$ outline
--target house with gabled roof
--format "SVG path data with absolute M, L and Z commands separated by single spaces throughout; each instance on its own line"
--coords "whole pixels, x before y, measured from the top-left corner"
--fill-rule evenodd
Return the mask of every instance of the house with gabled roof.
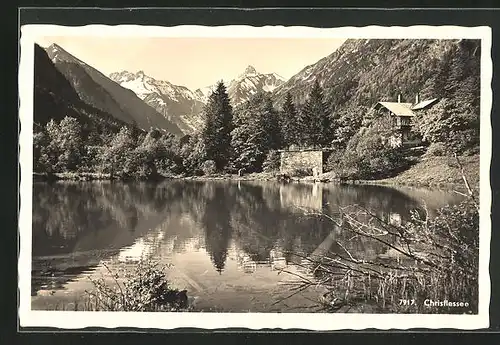
M 395 130 L 393 137 L 390 138 L 390 143 L 392 147 L 418 145 L 422 140 L 416 135 L 411 130 L 414 125 L 415 119 L 422 111 L 430 108 L 440 99 L 434 98 L 421 101 L 419 95 L 416 95 L 414 103 L 404 102 L 401 101 L 401 94 L 399 94 L 397 102 L 380 101 L 373 107 L 373 111 L 379 115 L 389 115 L 391 128 Z

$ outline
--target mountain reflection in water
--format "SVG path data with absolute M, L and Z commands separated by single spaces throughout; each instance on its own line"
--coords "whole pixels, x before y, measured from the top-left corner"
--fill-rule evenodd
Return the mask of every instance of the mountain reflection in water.
M 365 185 L 279 184 L 271 182 L 168 181 L 160 183 L 74 182 L 35 183 L 33 194 L 32 288 L 33 302 L 39 301 L 39 307 L 49 290 L 54 297 L 63 291 L 65 295 L 77 294 L 87 288 L 85 277 L 102 272 L 102 263 L 108 263 L 112 266 L 118 262 L 132 264 L 145 255 L 173 265 L 168 274 L 174 285 L 200 297 L 208 309 L 234 311 L 249 310 L 271 311 L 272 299 L 287 293 L 280 284 L 291 277 L 278 273 L 282 268 L 308 276 L 304 263 L 306 257 L 341 250 L 336 243 L 341 241 L 350 252 L 371 259 L 384 254 L 385 248 L 375 241 L 354 236 L 349 232 L 338 228 L 330 221 L 315 214 L 325 213 L 335 218 L 339 216 L 339 207 L 356 204 L 376 212 L 380 218 L 398 224 L 404 223 L 413 209 L 420 209 L 424 200 L 432 212 L 436 207 L 460 201 L 460 196 L 442 192 L 413 189 L 400 190 L 379 186 Z M 307 305 L 307 300 L 297 300 L 293 303 Z

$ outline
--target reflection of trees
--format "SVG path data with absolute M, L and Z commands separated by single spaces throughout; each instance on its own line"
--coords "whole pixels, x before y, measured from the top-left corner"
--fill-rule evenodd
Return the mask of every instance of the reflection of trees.
M 372 185 L 343 185 L 341 186 L 332 186 L 324 190 L 326 200 L 327 200 L 330 206 L 329 212 L 336 212 L 339 206 L 359 205 L 359 206 L 376 212 L 378 216 L 385 220 L 389 220 L 390 214 L 398 214 L 403 218 L 407 219 L 410 215 L 410 210 L 421 208 L 420 204 L 415 200 L 402 193 L 397 190 L 387 187 Z
M 389 188 L 374 186 L 330 186 L 320 191 L 315 191 L 312 185 L 290 185 L 287 189 L 275 184 L 269 184 L 264 188 L 257 184 L 249 184 L 241 183 L 236 197 L 236 201 L 232 208 L 231 219 L 238 246 L 250 256 L 253 261 L 262 261 L 269 260 L 270 252 L 275 248 L 281 248 L 287 262 L 299 260 L 293 256 L 293 252 L 306 256 L 312 253 L 330 233 L 334 232 L 336 241 L 342 242 L 347 249 L 356 253 L 366 253 L 367 256 L 372 257 L 382 253 L 386 248 L 379 243 L 366 238 L 354 237 L 352 233 L 339 228 L 334 228 L 332 223 L 323 217 L 315 215 L 304 215 L 304 210 L 293 206 L 294 200 L 305 205 L 305 210 L 309 204 L 315 206 L 310 208 L 313 213 L 324 212 L 335 218 L 340 216 L 340 207 L 356 204 L 376 212 L 381 219 L 400 218 L 404 219 L 409 217 L 409 210 L 419 207 L 418 203 L 402 193 Z M 329 250 L 344 254 L 343 249 L 334 242 Z M 274 206 L 280 203 L 280 199 L 283 207 L 278 208 Z M 315 201 L 319 197 L 320 205 Z
M 312 185 L 291 185 L 285 189 L 274 183 L 247 183 L 184 181 L 169 181 L 162 183 L 118 183 L 112 182 L 35 184 L 33 198 L 33 255 L 37 256 L 70 253 L 75 250 L 88 250 L 118 248 L 131 245 L 136 238 L 159 226 L 167 239 L 175 237 L 174 248 L 180 248 L 193 237 L 204 238 L 206 249 L 218 271 L 224 270 L 231 238 L 235 240 L 238 248 L 256 262 L 269 261 L 272 250 L 280 250 L 288 263 L 299 260 L 292 252 L 310 255 L 333 230 L 336 241 L 340 241 L 352 253 L 364 253 L 369 257 L 378 255 L 382 249 L 381 245 L 366 238 L 354 237 L 351 232 L 333 228 L 330 221 L 322 217 L 304 215 L 302 210 L 287 204 L 283 206 L 283 200 L 296 200 L 316 206 L 315 213 L 322 211 L 334 217 L 339 216 L 339 207 L 356 204 L 374 211 L 383 219 L 400 217 L 402 222 L 409 217 L 409 209 L 418 208 L 418 203 L 403 193 L 389 188 L 374 186 L 316 186 L 322 189 L 314 191 Z M 342 248 L 333 243 L 330 250 L 342 252 Z
M 165 216 L 161 214 L 169 209 L 167 205 L 174 203 L 172 199 L 181 195 L 175 189 L 180 190 L 178 185 L 160 184 L 127 184 L 106 182 L 86 183 L 63 183 L 50 184 L 40 183 L 34 184 L 33 201 L 33 256 L 69 253 L 79 247 L 79 250 L 90 250 L 110 247 L 119 248 L 124 245 L 130 245 L 136 237 L 146 232 L 161 221 Z M 138 232 L 132 236 L 124 233 Z
M 324 220 L 314 217 L 300 217 L 289 209 L 285 209 L 281 207 L 275 207 L 281 203 L 280 185 L 274 184 L 265 188 L 255 184 L 241 184 L 231 216 L 236 239 L 240 248 L 250 255 L 253 261 L 269 261 L 271 251 L 275 248 L 287 244 L 288 248 L 283 249 L 292 250 L 296 237 L 301 237 L 311 250 L 325 238 L 329 226 Z M 286 254 L 284 259 L 291 260 L 290 254 Z
M 101 229 L 111 218 L 110 213 L 102 214 L 102 210 L 98 202 L 99 194 L 90 192 L 86 185 L 82 190 L 77 184 L 58 183 L 53 185 L 43 184 L 35 184 L 33 196 L 33 255 L 42 254 L 39 252 L 53 252 L 61 251 L 68 252 L 68 247 L 71 247 L 77 240 L 78 235 L 87 229 Z M 82 194 L 85 195 L 82 199 Z M 85 226 L 87 223 L 89 227 Z
M 180 209 L 182 190 L 182 185 L 173 183 L 151 184 L 128 184 L 109 182 L 90 182 L 84 183 L 58 182 L 51 184 L 35 182 L 33 192 L 32 253 L 34 275 L 33 285 L 35 290 L 44 281 L 36 278 L 48 269 L 54 274 L 64 274 L 59 278 L 61 284 L 70 278 L 67 266 L 73 270 L 78 268 L 80 272 L 96 266 L 100 260 L 116 253 L 119 249 L 133 245 L 140 236 L 148 241 L 148 246 L 155 247 L 157 243 L 152 243 L 146 234 L 154 229 L 164 231 L 163 226 L 172 206 L 173 211 Z M 40 256 L 62 255 L 48 262 Z M 65 256 L 72 253 L 76 256 Z M 62 273 L 57 273 L 60 269 Z
M 254 184 L 241 184 L 233 207 L 231 216 L 235 231 L 235 236 L 238 241 L 239 247 L 249 255 L 252 260 L 257 261 L 264 261 L 268 259 L 270 250 L 273 248 L 279 236 L 279 231 L 281 227 L 281 223 L 280 210 L 268 207 L 268 205 L 272 205 L 279 201 L 278 189 L 274 188 L 274 194 L 268 188 L 265 194 L 267 201 L 264 198 L 264 191 L 262 186 Z
M 207 238 L 210 243 L 213 257 L 219 267 L 223 267 L 231 231 L 229 227 L 229 211 L 232 204 L 227 201 L 236 185 L 231 187 L 201 182 L 169 181 L 162 183 L 137 183 L 91 182 L 87 183 L 59 182 L 53 184 L 39 183 L 34 184 L 33 199 L 33 256 L 41 256 L 70 253 L 76 250 L 80 251 L 118 248 L 131 245 L 135 239 L 160 225 L 166 237 L 176 237 L 175 246 L 181 246 L 199 233 L 200 225 L 207 230 Z M 177 226 L 183 217 L 188 221 L 187 225 L 182 227 Z
M 227 257 L 229 244 L 231 239 L 232 231 L 230 223 L 230 205 L 226 196 L 224 186 L 216 185 L 210 185 L 213 187 L 207 195 L 206 204 L 202 218 L 202 222 L 205 232 L 205 239 L 206 249 L 210 256 L 216 269 L 219 273 L 223 271 Z

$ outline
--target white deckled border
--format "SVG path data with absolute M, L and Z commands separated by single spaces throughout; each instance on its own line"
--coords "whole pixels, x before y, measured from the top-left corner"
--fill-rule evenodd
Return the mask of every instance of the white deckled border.
M 194 26 L 159 27 L 131 25 L 91 25 L 80 27 L 68 27 L 52 25 L 26 25 L 21 28 L 21 46 L 19 76 L 20 116 L 21 127 L 20 136 L 20 163 L 21 167 L 19 228 L 20 238 L 20 249 L 18 265 L 19 281 L 19 318 L 21 327 L 55 327 L 63 329 L 78 329 L 86 327 L 102 327 L 106 328 L 125 327 L 171 329 L 182 327 L 210 329 L 235 327 L 253 329 L 270 328 L 319 330 L 360 329 L 373 328 L 379 329 L 440 328 L 451 328 L 467 330 L 489 327 L 490 281 L 489 271 L 491 226 L 491 195 L 489 174 L 491 157 L 491 132 L 490 117 L 492 102 L 492 91 L 491 28 L 485 26 L 477 27 L 442 26 L 381 27 L 377 26 L 330 28 L 267 26 L 260 27 L 242 26 L 222 26 L 216 27 Z M 34 73 L 34 44 L 36 39 L 45 36 L 171 37 L 281 38 L 321 38 L 404 39 L 481 39 L 481 70 L 480 173 L 480 200 L 479 315 L 375 314 L 235 313 L 162 313 L 38 311 L 31 311 L 31 252 L 32 202 L 32 153 Z

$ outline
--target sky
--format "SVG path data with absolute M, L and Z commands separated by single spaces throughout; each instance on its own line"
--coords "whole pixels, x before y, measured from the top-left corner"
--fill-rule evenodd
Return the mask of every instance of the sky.
M 54 42 L 76 57 L 107 75 L 111 73 L 126 70 L 130 72 L 142 71 L 155 79 L 166 80 L 176 85 L 186 86 L 192 90 L 211 85 L 222 79 L 228 82 L 242 73 L 249 64 L 260 73 L 275 73 L 286 79 L 290 78 L 306 66 L 314 63 L 333 52 L 343 43 L 344 39 L 334 38 L 223 38 L 213 37 L 205 38 L 163 37 L 139 38 L 132 37 L 61 36 L 57 37 L 44 37 L 35 41 L 45 48 Z

